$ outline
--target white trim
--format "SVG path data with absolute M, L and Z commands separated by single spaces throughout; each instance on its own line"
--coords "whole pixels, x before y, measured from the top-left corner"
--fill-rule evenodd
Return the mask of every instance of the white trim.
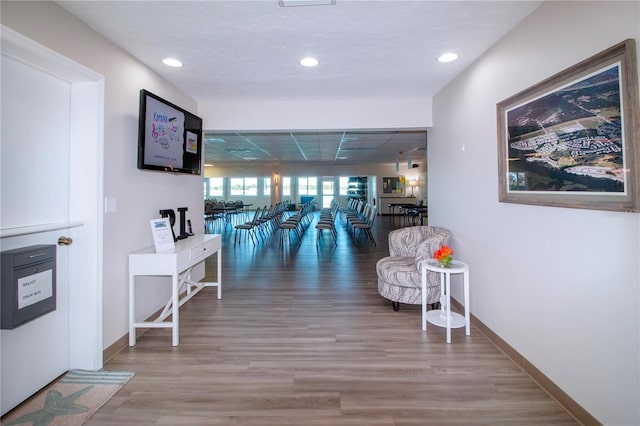
M 2 54 L 10 58 L 53 76 L 69 83 L 94 83 L 105 79 L 103 76 L 88 68 L 71 60 L 64 56 L 46 47 L 3 25 L 0 25 L 2 42 Z
M 82 226 L 85 224 L 82 222 L 61 222 L 57 223 L 54 223 L 35 225 L 0 229 L 0 238 L 4 238 L 27 235 L 37 233 L 52 231 L 62 229 L 73 228 Z
M 70 260 L 70 329 L 69 368 L 96 370 L 102 368 L 103 292 L 103 213 L 102 208 L 103 190 L 104 104 L 104 76 L 4 26 L 0 26 L 2 54 L 24 64 L 54 76 L 71 84 L 72 94 L 70 116 L 71 125 L 70 146 L 71 150 L 70 181 L 70 215 L 68 223 L 52 225 L 57 229 L 69 228 L 69 234 L 73 239 L 74 255 Z M 22 227 L 33 230 L 46 225 L 34 225 Z M 11 230 L 0 230 L 3 237 Z

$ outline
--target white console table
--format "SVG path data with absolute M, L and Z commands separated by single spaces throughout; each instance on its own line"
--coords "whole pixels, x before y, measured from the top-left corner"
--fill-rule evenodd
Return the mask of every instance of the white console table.
M 156 252 L 153 246 L 129 254 L 129 346 L 136 345 L 136 328 L 172 328 L 173 346 L 177 346 L 179 341 L 179 308 L 202 289 L 209 286 L 217 286 L 217 298 L 221 300 L 221 236 L 216 234 L 206 234 L 193 236 L 176 242 L 174 249 Z M 153 321 L 136 322 L 135 309 L 135 285 L 136 277 L 141 275 L 154 276 L 172 276 L 172 296 L 159 316 Z M 218 255 L 217 282 L 192 282 L 190 275 L 193 267 L 215 253 Z M 170 315 L 172 316 L 171 321 L 163 321 Z M 181 299 L 180 294 L 184 291 L 185 293 Z

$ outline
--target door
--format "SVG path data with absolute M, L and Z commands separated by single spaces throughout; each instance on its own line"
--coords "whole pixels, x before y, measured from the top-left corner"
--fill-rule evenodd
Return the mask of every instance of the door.
M 325 177 L 322 181 L 322 208 L 330 208 L 333 200 L 335 196 L 335 180 L 333 177 L 329 178 Z
M 69 129 L 70 85 L 50 75 L 3 56 L 1 65 L 2 81 L 1 94 L 3 107 L 1 113 L 1 225 L 4 230 L 38 224 L 69 222 Z M 2 330 L 2 399 L 20 400 L 20 393 L 35 391 L 69 369 L 69 279 L 68 275 L 69 249 L 57 249 L 57 305 L 54 311 L 11 330 Z M 50 244 L 57 239 L 57 233 L 45 232 L 39 235 L 2 239 L 2 250 L 36 244 Z
M 0 249 L 5 250 L 39 244 L 52 244 L 56 246 L 56 310 L 15 328 L 0 331 L 0 358 L 1 406 L 2 415 L 70 368 L 98 369 L 102 367 L 101 250 L 101 220 L 99 204 L 103 193 L 101 188 L 103 85 L 101 77 L 9 29 L 2 27 L 1 88 L 1 116 L 0 175 Z M 56 245 L 60 236 L 73 237 L 73 245 Z

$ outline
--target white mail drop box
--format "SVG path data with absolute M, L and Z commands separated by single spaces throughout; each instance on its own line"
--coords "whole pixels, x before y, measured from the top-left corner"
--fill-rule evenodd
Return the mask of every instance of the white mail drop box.
M 1 252 L 1 261 L 0 316 L 2 329 L 12 329 L 56 309 L 56 245 L 34 245 L 30 246 Z

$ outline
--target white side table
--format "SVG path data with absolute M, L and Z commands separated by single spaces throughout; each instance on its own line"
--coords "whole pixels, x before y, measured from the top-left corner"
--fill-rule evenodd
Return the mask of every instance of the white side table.
M 469 265 L 461 261 L 453 260 L 450 268 L 442 267 L 436 259 L 430 259 L 421 262 L 422 280 L 422 330 L 427 331 L 427 321 L 435 325 L 442 327 L 446 327 L 446 342 L 451 344 L 451 327 L 455 328 L 466 327 L 466 335 L 470 335 L 470 313 L 469 280 Z M 427 312 L 426 307 L 426 293 L 427 271 L 436 272 L 440 274 L 441 286 L 440 309 Z M 465 313 L 464 317 L 456 312 L 451 312 L 450 293 L 450 284 L 451 274 L 463 274 L 464 286 L 464 305 Z

